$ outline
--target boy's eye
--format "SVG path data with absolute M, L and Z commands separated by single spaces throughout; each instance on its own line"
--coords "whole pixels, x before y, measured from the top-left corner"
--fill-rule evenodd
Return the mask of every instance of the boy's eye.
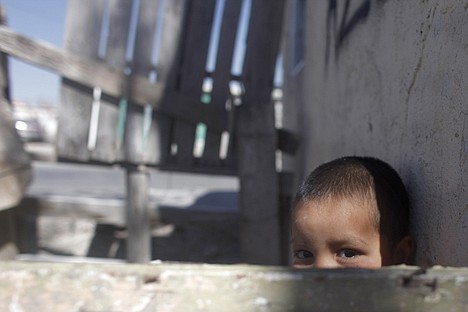
M 342 258 L 354 258 L 358 256 L 359 256 L 359 254 L 356 250 L 350 249 L 345 248 L 338 251 L 338 256 Z
M 306 250 L 299 250 L 295 253 L 295 257 L 299 259 L 306 259 L 314 257 L 312 256 L 314 255 L 310 252 Z

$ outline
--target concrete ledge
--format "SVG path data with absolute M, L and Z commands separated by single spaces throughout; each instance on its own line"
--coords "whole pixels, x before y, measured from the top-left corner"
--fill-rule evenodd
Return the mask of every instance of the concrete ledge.
M 168 264 L 137 265 L 121 264 L 72 264 L 5 262 L 0 264 L 0 311 L 236 311 L 424 311 L 468 311 L 468 269 L 444 268 L 434 268 L 426 271 L 415 267 L 395 267 L 372 271 L 368 270 L 296 270 L 288 268 L 239 265 L 224 266 L 220 265 Z

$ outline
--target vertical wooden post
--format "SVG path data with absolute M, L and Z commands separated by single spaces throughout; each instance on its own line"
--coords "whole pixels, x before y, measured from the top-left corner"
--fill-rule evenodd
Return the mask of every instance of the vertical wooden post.
M 127 168 L 126 174 L 127 194 L 126 216 L 127 222 L 127 228 L 128 234 L 126 247 L 127 257 L 127 261 L 135 263 L 143 263 L 151 261 L 151 232 L 149 218 L 148 198 L 149 178 L 149 172 L 144 168 L 131 166 Z
M 276 172 L 275 157 L 277 142 L 274 118 L 274 108 L 271 96 L 275 66 L 279 45 L 283 15 L 284 1 L 252 0 L 252 7 L 245 61 L 242 76 L 246 92 L 243 98 L 243 103 L 240 109 L 237 130 L 238 157 L 240 184 L 240 205 L 241 223 L 240 227 L 241 253 L 243 260 L 249 263 L 266 264 L 281 264 L 281 241 L 279 215 L 278 177 Z

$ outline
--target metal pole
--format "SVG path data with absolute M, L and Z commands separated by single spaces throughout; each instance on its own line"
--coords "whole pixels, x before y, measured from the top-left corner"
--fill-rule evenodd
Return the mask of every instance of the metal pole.
M 126 210 L 127 228 L 128 234 L 126 248 L 128 262 L 137 263 L 145 263 L 151 261 L 151 235 L 148 204 L 149 173 L 145 167 L 129 167 L 126 172 L 127 172 L 126 180 L 127 186 L 127 201 Z

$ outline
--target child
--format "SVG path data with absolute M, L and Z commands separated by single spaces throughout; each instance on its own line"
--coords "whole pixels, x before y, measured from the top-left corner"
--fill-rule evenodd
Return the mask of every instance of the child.
M 414 250 L 414 243 L 408 232 L 408 194 L 397 172 L 388 164 L 378 159 L 367 157 L 343 157 L 320 166 L 309 175 L 298 189 L 293 205 L 291 220 L 291 243 L 294 267 L 333 268 L 341 267 L 374 268 L 411 262 Z

